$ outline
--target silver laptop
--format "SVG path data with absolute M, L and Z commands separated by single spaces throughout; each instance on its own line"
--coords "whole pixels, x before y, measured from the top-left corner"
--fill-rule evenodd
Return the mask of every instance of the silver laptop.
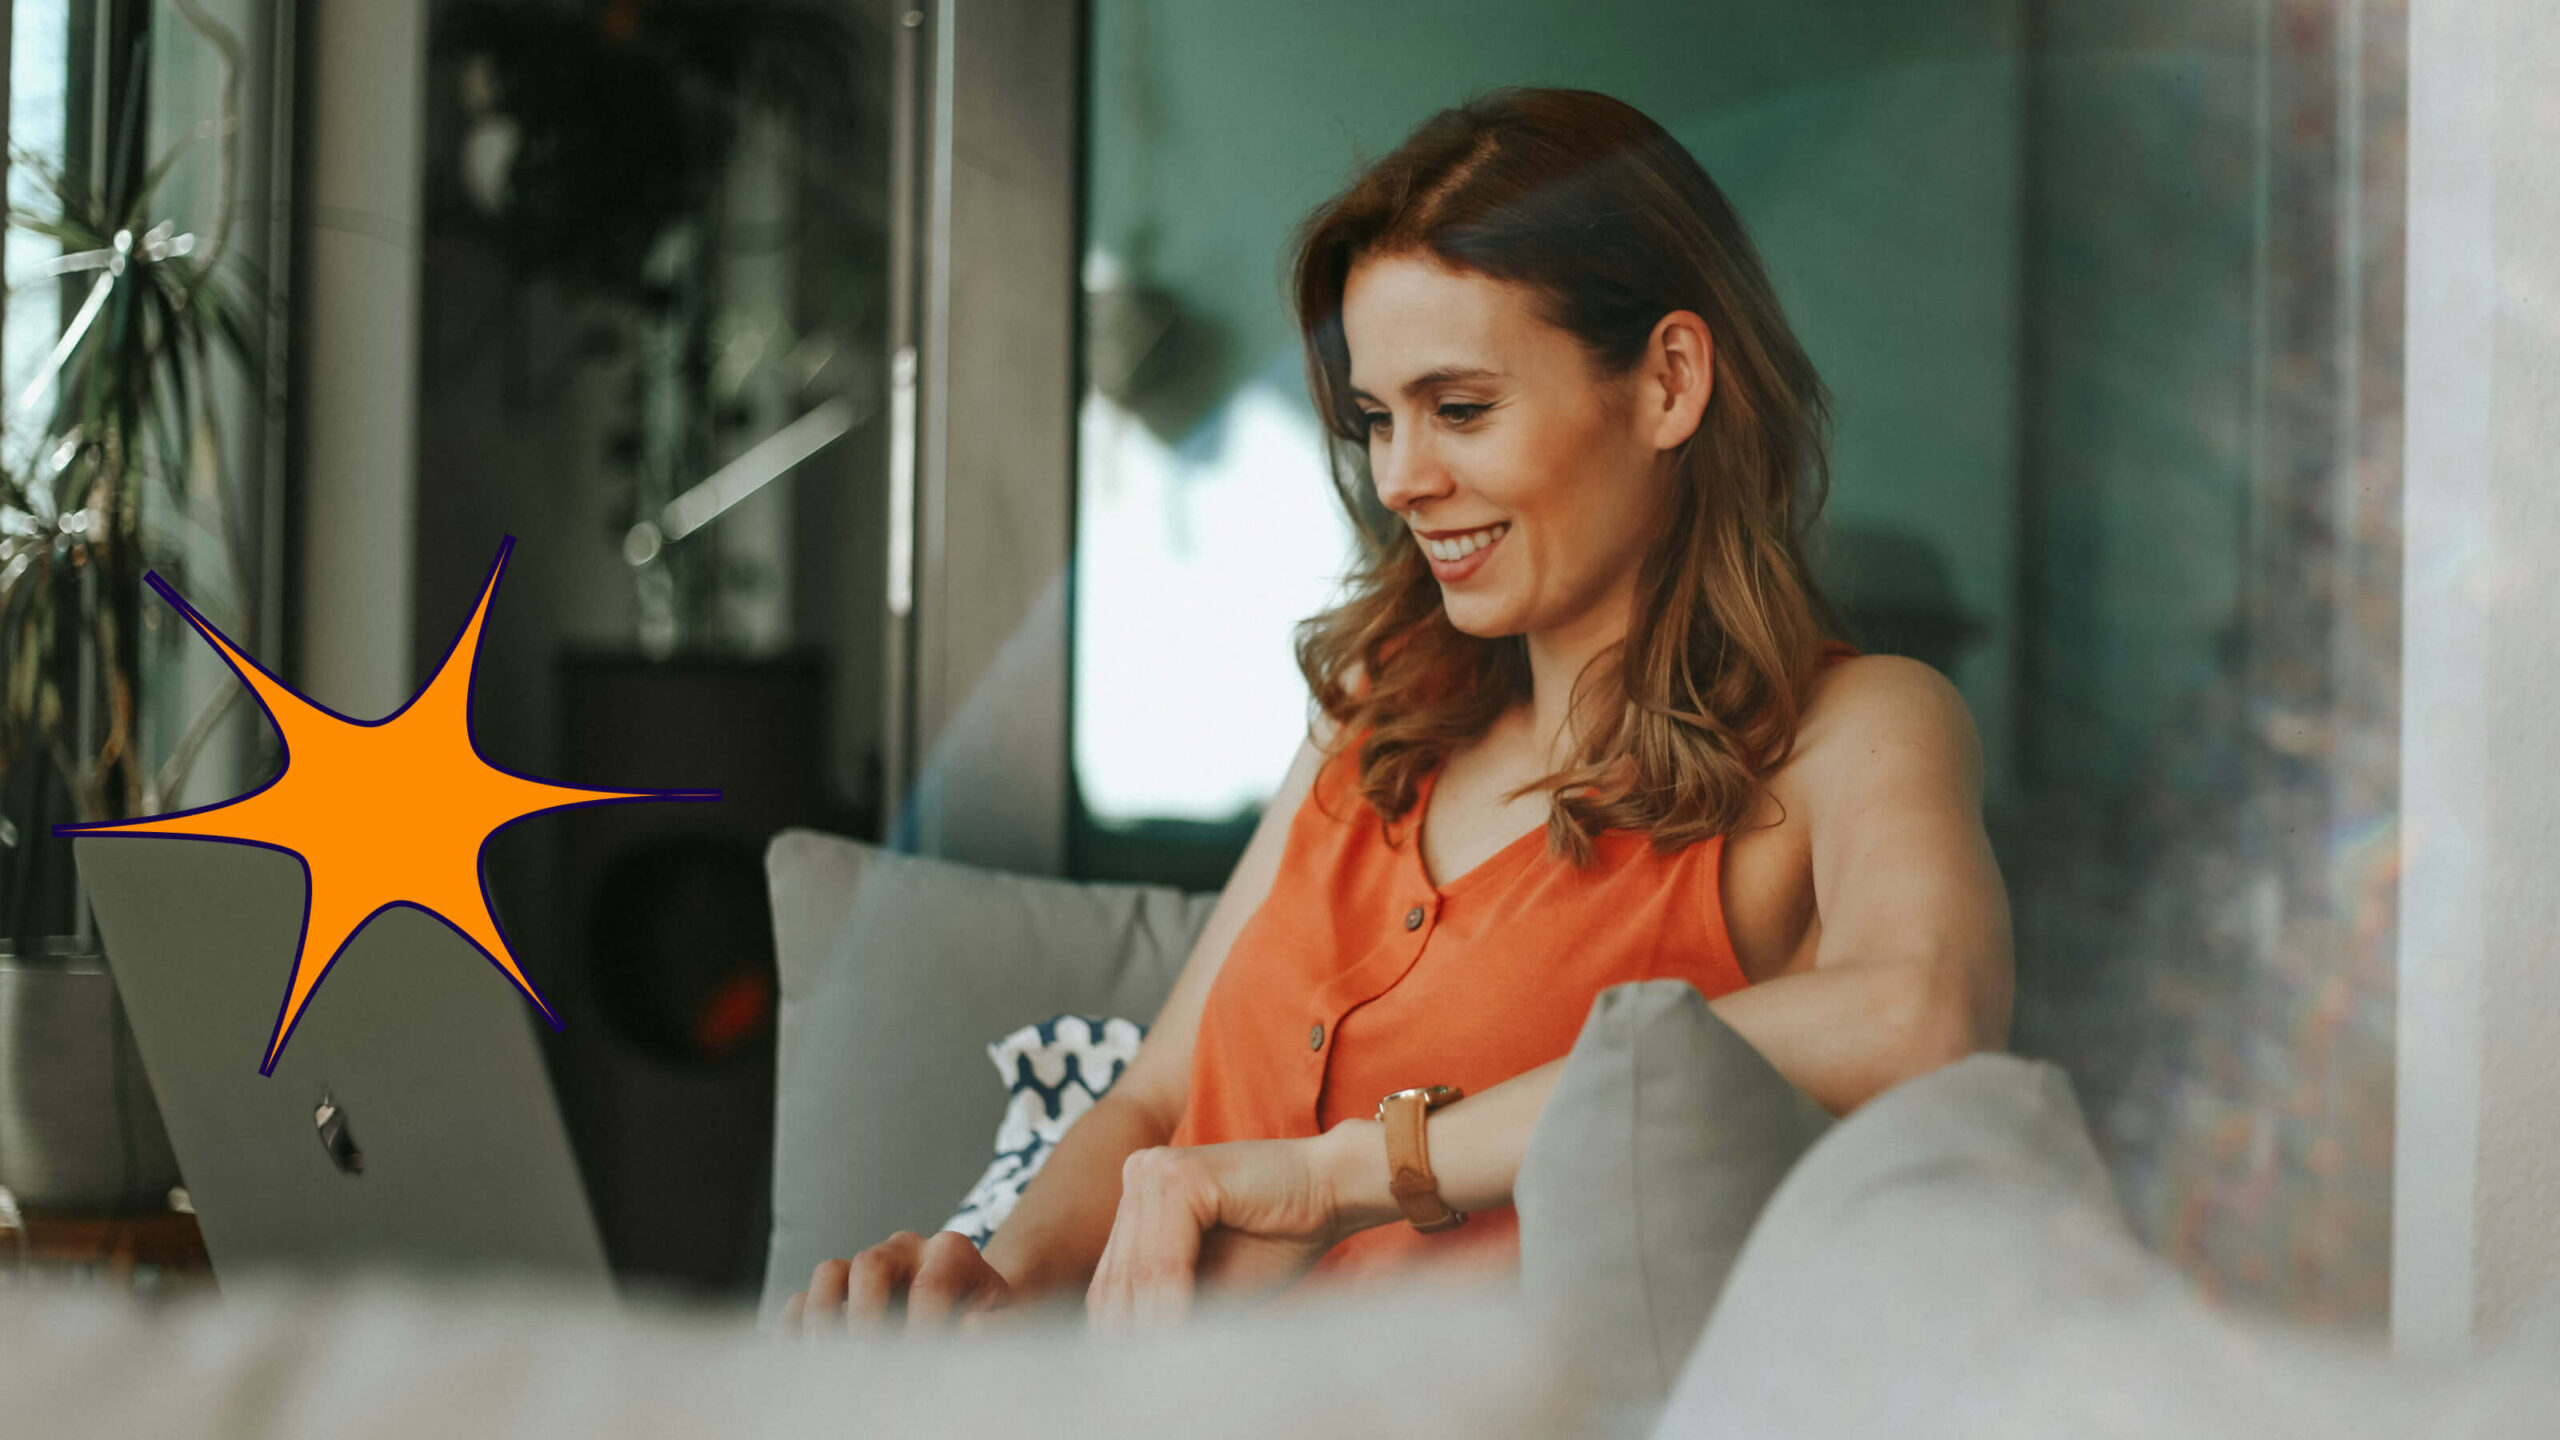
M 285 852 L 219 841 L 94 836 L 75 839 L 75 857 L 218 1280 L 276 1266 L 314 1272 L 387 1267 L 449 1275 L 490 1273 L 611 1295 L 611 1275 L 539 1049 L 535 1008 L 479 950 L 437 919 L 405 905 L 380 913 L 359 931 L 309 999 L 270 1077 L 259 1072 L 293 969 L 306 899 L 301 864 Z

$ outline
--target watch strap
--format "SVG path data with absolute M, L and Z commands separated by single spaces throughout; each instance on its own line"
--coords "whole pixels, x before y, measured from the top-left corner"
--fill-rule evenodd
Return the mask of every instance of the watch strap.
M 1378 1116 L 1384 1133 L 1391 1192 L 1414 1230 L 1434 1234 L 1463 1224 L 1467 1215 L 1445 1204 L 1428 1156 L 1427 1115 L 1430 1110 L 1461 1097 L 1456 1087 L 1437 1086 L 1396 1092 L 1380 1101 Z

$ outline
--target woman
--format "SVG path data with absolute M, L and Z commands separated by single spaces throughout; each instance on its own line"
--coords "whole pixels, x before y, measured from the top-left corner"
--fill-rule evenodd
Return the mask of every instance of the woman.
M 1097 1324 L 1143 1323 L 1182 1315 L 1197 1285 L 1268 1289 L 1300 1278 L 1517 1262 L 1510 1191 L 1530 1130 L 1595 994 L 1626 979 L 1684 977 L 1787 1078 L 1835 1113 L 1966 1052 L 2004 1046 L 2012 985 L 2007 903 L 1980 819 L 1980 747 L 1961 698 L 1927 666 L 1842 646 L 1800 550 L 1824 485 L 1825 396 L 1729 203 L 1680 144 L 1633 108 L 1592 92 L 1508 89 L 1440 113 L 1308 219 L 1295 243 L 1295 296 L 1316 407 L 1337 440 L 1336 488 L 1359 520 L 1359 465 L 1394 524 L 1339 607 L 1300 625 L 1297 654 L 1320 713 L 1135 1062 L 1069 1133 L 983 1255 L 958 1234 L 904 1235 L 820 1267 L 786 1316 L 877 1317 L 898 1303 L 920 1324 L 1082 1286 Z M 1432 1084 L 1465 1092 L 1423 1118 L 1436 1197 L 1391 1195 L 1380 1096 Z

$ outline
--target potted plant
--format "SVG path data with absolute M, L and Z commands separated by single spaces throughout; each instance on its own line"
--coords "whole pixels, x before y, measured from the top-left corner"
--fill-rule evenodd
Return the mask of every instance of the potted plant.
M 139 110 L 147 53 L 137 40 L 102 160 L 87 177 L 68 176 L 36 155 L 12 156 L 39 176 L 46 201 L 33 212 L 11 210 L 8 223 L 53 238 L 63 251 L 39 281 L 82 297 L 38 375 L 0 401 L 13 421 L 45 415 L 25 453 L 0 454 L 0 1184 L 29 1209 L 115 1211 L 160 1204 L 178 1176 L 72 867 L 70 842 L 53 834 L 55 824 L 102 821 L 165 810 L 239 686 L 222 686 L 162 756 L 145 753 L 144 571 L 157 568 L 187 589 L 190 547 L 234 571 L 243 548 L 227 531 L 211 379 L 222 355 L 255 380 L 249 310 L 226 274 L 238 42 L 192 4 L 179 0 L 178 11 L 220 54 L 223 102 L 216 125 L 197 129 L 220 147 L 211 234 L 184 232 L 166 216 L 163 182 L 191 137 L 144 165 Z M 230 586 L 241 598 L 225 621 L 246 628 L 248 586 Z

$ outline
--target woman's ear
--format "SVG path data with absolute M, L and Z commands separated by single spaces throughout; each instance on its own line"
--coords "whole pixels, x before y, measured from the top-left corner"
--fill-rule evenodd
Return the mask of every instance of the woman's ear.
M 1667 313 L 1654 327 L 1644 364 L 1639 423 L 1651 429 L 1647 439 L 1655 450 L 1666 451 L 1679 447 L 1697 431 L 1713 387 L 1713 339 L 1702 318 L 1694 312 L 1684 310 Z

